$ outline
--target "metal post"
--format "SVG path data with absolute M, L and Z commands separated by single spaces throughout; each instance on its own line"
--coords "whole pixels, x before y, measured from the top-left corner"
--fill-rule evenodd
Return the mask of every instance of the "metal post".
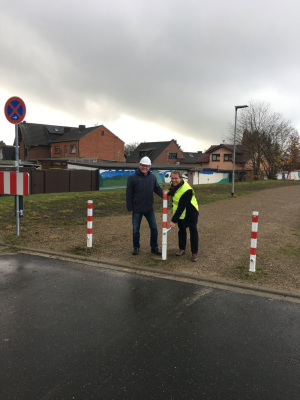
M 16 124 L 15 127 L 15 163 L 16 171 L 18 174 L 19 170 L 19 155 L 18 136 L 18 124 Z M 16 235 L 19 236 L 20 234 L 20 230 L 19 207 L 19 196 L 17 195 L 15 196 L 16 202 L 15 201 L 16 205 Z
M 163 193 L 163 215 L 162 234 L 162 260 L 167 260 L 167 233 L 166 235 L 167 227 L 167 216 L 168 208 L 167 210 L 168 204 L 168 197 L 167 192 L 165 193 Z
M 92 230 L 93 224 L 93 202 L 92 200 L 88 200 L 87 205 L 87 247 L 90 248 L 92 247 L 92 238 L 93 228 Z
M 233 160 L 233 164 L 232 181 L 232 189 L 231 194 L 233 198 L 234 195 L 234 189 L 235 171 L 235 162 L 236 144 L 236 132 L 237 114 L 237 107 L 235 107 L 235 122 L 234 139 L 234 147 Z
M 257 212 L 253 212 L 252 217 L 252 226 L 251 239 L 250 258 L 250 264 L 249 271 L 251 272 L 255 272 L 256 270 L 256 257 L 257 241 L 258 221 L 258 217 L 259 213 Z
M 235 122 L 234 139 L 234 146 L 233 161 L 233 165 L 232 182 L 232 189 L 231 194 L 233 198 L 234 196 L 234 189 L 235 171 L 235 163 L 236 145 L 236 134 L 237 116 L 237 109 L 242 108 L 246 108 L 249 106 L 245 105 L 243 106 L 235 106 Z

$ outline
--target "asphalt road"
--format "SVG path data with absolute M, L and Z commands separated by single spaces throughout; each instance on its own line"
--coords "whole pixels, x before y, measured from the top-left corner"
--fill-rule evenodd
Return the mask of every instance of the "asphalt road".
M 181 282 L 38 256 L 18 253 L 0 255 L 0 398 L 5 400 L 14 399 L 46 400 L 93 399 L 157 399 L 161 400 L 186 399 L 240 400 L 245 399 L 300 399 L 300 304 Z

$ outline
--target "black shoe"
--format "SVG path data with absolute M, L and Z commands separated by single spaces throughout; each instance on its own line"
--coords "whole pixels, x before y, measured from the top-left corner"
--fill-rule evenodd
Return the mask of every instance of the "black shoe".
M 162 252 L 157 248 L 152 248 L 151 251 L 153 253 L 156 255 L 161 256 L 162 254 Z
M 132 255 L 138 255 L 139 253 L 139 248 L 133 248 Z

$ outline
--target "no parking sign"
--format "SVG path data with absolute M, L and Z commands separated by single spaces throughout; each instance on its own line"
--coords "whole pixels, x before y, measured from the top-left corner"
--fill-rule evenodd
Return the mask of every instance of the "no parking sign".
M 2 172 L 0 178 L 0 193 L 14 194 L 15 196 L 16 233 L 18 237 L 20 233 L 19 221 L 19 217 L 23 215 L 23 202 L 24 188 L 27 195 L 28 187 L 28 174 L 19 173 L 19 151 L 18 128 L 18 124 L 22 122 L 26 114 L 26 107 L 24 101 L 20 98 L 15 96 L 8 99 L 5 105 L 4 110 L 7 120 L 11 123 L 15 125 L 15 155 L 16 161 L 15 165 L 16 169 L 16 173 Z M 20 211 L 20 204 L 22 208 Z
M 17 97 L 12 97 L 6 102 L 4 110 L 6 117 L 9 122 L 13 124 L 18 124 L 24 120 L 26 113 L 26 107 L 24 102 L 21 98 Z

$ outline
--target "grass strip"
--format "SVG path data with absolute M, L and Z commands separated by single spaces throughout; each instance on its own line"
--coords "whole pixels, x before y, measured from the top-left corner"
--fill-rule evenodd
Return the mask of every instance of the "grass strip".
M 26 230 L 26 227 L 33 228 L 35 224 L 42 222 L 49 225 L 62 226 L 82 225 L 86 224 L 87 206 L 87 200 L 93 200 L 94 204 L 94 215 L 103 217 L 108 216 L 112 217 L 114 216 L 129 215 L 126 208 L 125 189 L 114 189 L 89 192 L 65 193 L 57 193 L 34 195 L 24 197 L 24 216 L 21 220 L 22 227 Z M 224 183 L 220 184 L 215 184 L 197 185 L 193 186 L 199 205 L 210 203 L 231 198 L 231 183 Z M 299 185 L 300 181 L 279 180 L 277 181 L 261 180 L 263 181 L 255 181 L 235 183 L 235 197 L 240 198 L 252 193 L 262 190 Z M 0 228 L 4 231 L 9 230 L 15 219 L 14 212 L 14 196 L 8 197 L 0 197 Z M 154 195 L 154 212 L 162 212 L 162 200 L 158 196 Z

